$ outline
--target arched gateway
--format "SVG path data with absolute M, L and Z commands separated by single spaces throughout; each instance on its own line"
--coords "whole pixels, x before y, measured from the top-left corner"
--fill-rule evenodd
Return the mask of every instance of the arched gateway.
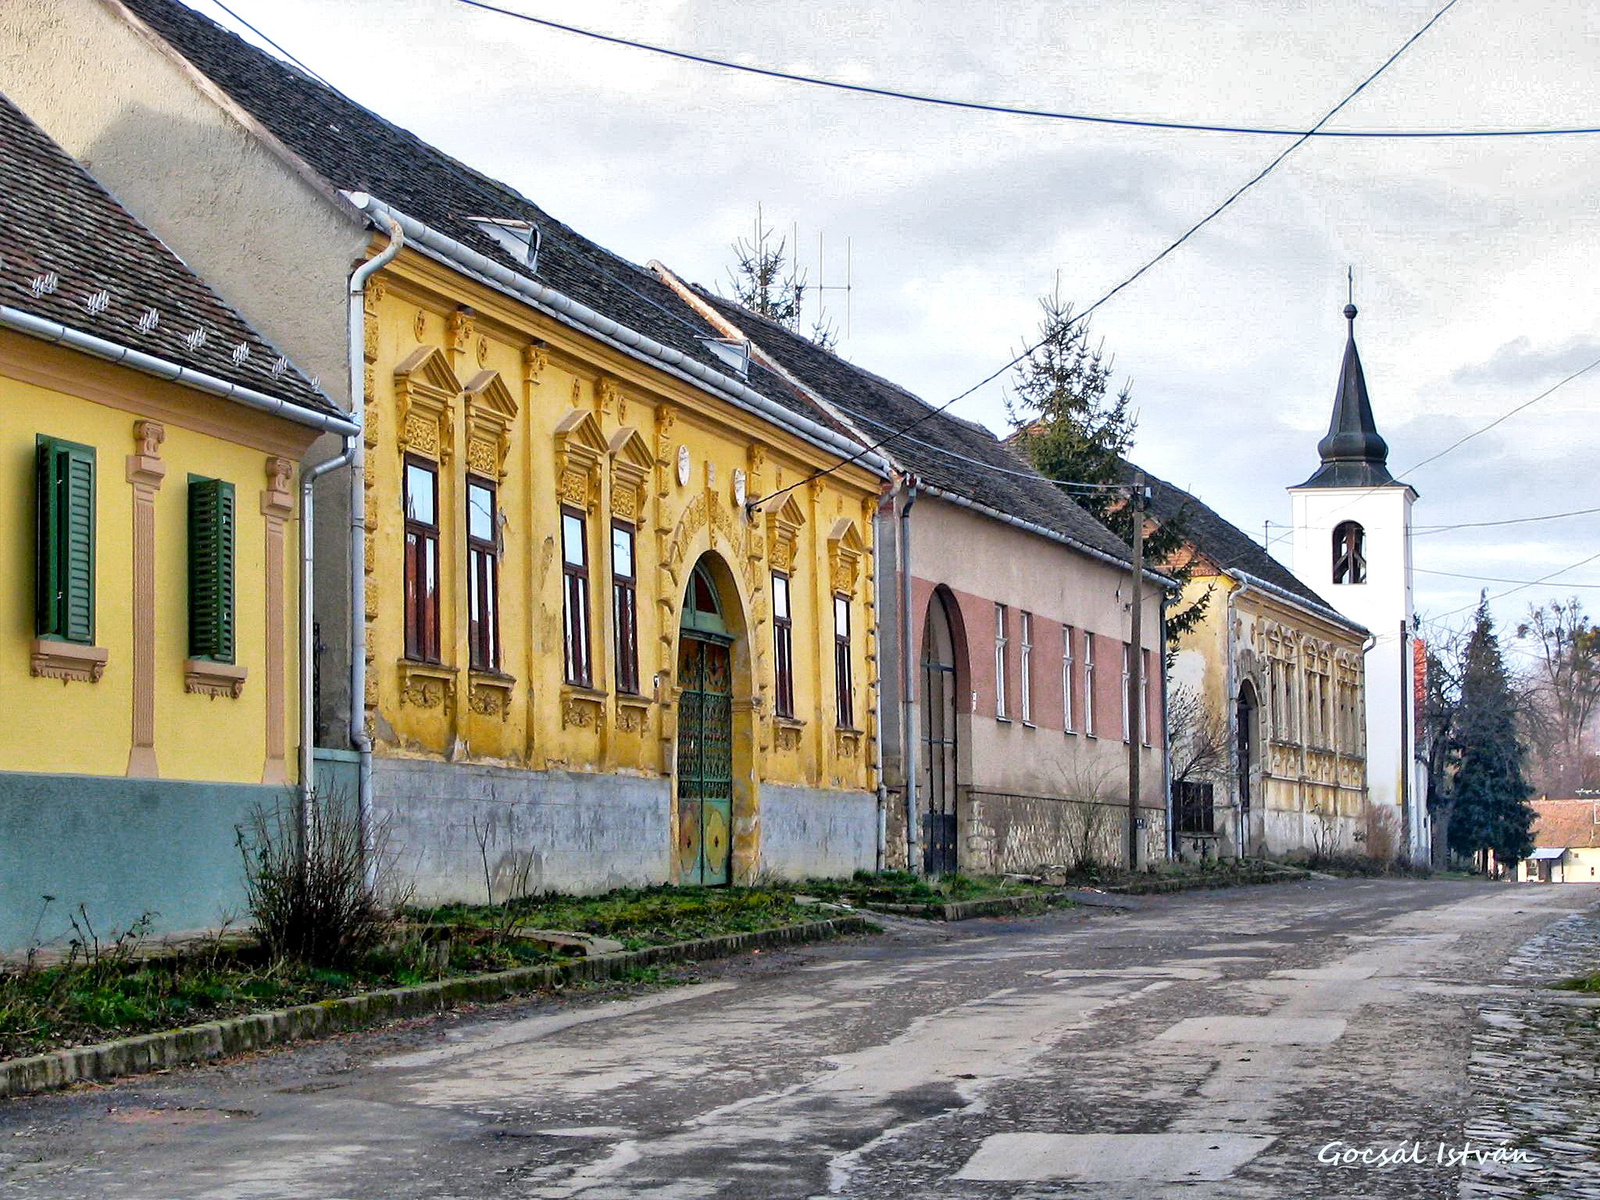
M 716 582 L 704 558 L 694 567 L 686 590 L 680 626 L 678 677 L 680 687 L 676 761 L 678 882 L 685 884 L 725 885 L 730 881 L 733 839 L 733 770 L 734 632 L 725 618 Z

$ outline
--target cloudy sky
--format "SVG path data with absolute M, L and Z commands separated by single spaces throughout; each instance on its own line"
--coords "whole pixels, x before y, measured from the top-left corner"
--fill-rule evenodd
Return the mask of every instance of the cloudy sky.
M 749 229 L 758 204 L 781 232 L 795 230 L 814 284 L 821 237 L 827 285 L 842 284 L 847 238 L 853 257 L 850 330 L 839 351 L 937 403 L 965 390 L 1021 348 L 1058 273 L 1064 294 L 1086 305 L 1124 278 L 1271 160 L 1286 144 L 1278 138 L 1113 128 L 950 110 L 796 86 L 609 46 L 439 0 L 225 0 L 350 96 L 526 194 L 589 236 L 640 263 L 656 257 L 693 280 L 725 286 L 730 241 Z M 1342 351 L 1347 264 L 1356 270 L 1357 332 L 1378 422 L 1399 473 L 1600 357 L 1596 301 L 1600 135 L 1556 138 L 1431 141 L 1314 139 L 1186 245 L 1096 313 L 1093 328 L 1131 381 L 1140 417 L 1136 458 L 1152 472 L 1193 490 L 1247 531 L 1289 519 L 1285 488 L 1309 476 L 1329 412 Z M 856 83 L 1018 106 L 1112 115 L 1301 128 L 1313 123 L 1429 19 L 1439 0 L 1341 3 L 1013 0 L 979 7 L 968 0 L 634 0 L 501 0 L 509 8 L 673 48 Z M 1463 0 L 1331 123 L 1346 129 L 1489 128 L 1600 124 L 1600 7 L 1553 0 Z M 1600 448 L 1600 368 L 1413 475 L 1419 529 L 1600 507 L 1593 457 Z M 1438 616 L 1600 552 L 1595 516 L 1495 527 L 1418 532 L 1418 609 Z M 1530 601 L 1576 593 L 1600 608 L 1600 560 L 1496 602 L 1502 621 L 1514 622 Z M 991 384 L 953 410 L 1002 430 L 1002 388 Z M 843 331 L 843 292 L 827 293 L 833 319 Z M 210 0 L 188 2 L 244 33 Z

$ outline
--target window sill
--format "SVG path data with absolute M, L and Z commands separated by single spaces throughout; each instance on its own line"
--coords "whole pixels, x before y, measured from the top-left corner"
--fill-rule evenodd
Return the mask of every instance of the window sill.
M 98 682 L 102 676 L 108 660 L 108 651 L 103 648 L 46 638 L 37 638 L 32 642 L 30 671 L 34 677 L 55 678 L 63 681 Z
M 247 668 L 239 665 L 200 659 L 190 659 L 185 662 L 184 683 L 186 693 L 236 699 L 241 697 L 247 675 Z
M 511 700 L 516 682 L 516 678 L 504 672 L 471 670 L 469 674 L 468 708 L 480 716 L 497 717 L 503 722 L 508 720 L 511 707 Z
M 863 730 L 847 727 L 835 727 L 835 752 L 837 758 L 852 761 L 858 758 L 865 734 Z
M 400 702 L 422 708 L 450 708 L 458 672 L 455 667 L 437 663 L 429 663 L 403 658 L 398 661 Z
M 562 686 L 561 719 L 563 728 L 597 728 L 603 724 L 607 705 L 610 698 L 608 693 L 588 686 L 567 683 Z
M 625 707 L 643 710 L 648 709 L 653 702 L 652 698 L 638 693 L 617 692 L 615 696 L 616 703 L 619 708 Z
M 1025 719 L 1021 723 L 1022 727 L 1028 729 L 1037 729 L 1037 724 Z
M 995 718 L 997 722 L 1007 724 L 1012 724 L 1013 722 L 1012 718 L 1004 715 L 997 714 Z

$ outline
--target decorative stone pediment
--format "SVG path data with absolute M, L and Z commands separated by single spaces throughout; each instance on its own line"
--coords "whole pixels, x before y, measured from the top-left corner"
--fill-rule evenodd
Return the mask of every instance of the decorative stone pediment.
M 793 571 L 797 556 L 799 532 L 806 520 L 802 507 L 792 491 L 784 497 L 783 502 L 767 515 L 767 533 L 768 555 L 773 569 L 786 573 Z
M 830 586 L 836 594 L 854 595 L 861 560 L 865 551 L 865 544 L 854 521 L 846 517 L 840 517 L 833 526 L 828 536 L 830 579 Z
M 555 430 L 558 494 L 561 503 L 592 511 L 598 502 L 602 464 L 610 449 L 594 412 L 574 409 L 558 423 Z
M 431 457 L 442 463 L 449 461 L 453 448 L 454 404 L 461 391 L 461 384 L 445 355 L 437 346 L 421 346 L 395 367 L 395 380 L 398 440 L 400 451 Z
M 499 372 L 485 370 L 479 373 L 465 385 L 464 394 L 467 419 L 467 466 L 470 471 L 494 479 L 504 479 L 512 429 L 519 407 Z
M 624 425 L 611 438 L 608 449 L 612 464 L 612 481 L 611 502 L 613 518 L 642 525 L 649 474 L 656 462 L 649 444 L 638 429 Z

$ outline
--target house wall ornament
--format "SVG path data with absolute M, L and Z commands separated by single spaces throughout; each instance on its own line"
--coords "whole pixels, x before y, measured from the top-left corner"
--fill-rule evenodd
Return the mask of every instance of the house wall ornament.
M 828 537 L 829 553 L 830 581 L 833 592 L 852 596 L 855 591 L 859 566 L 865 545 L 853 521 L 841 516 L 836 521 Z
M 594 412 L 575 408 L 557 424 L 556 434 L 558 494 L 561 502 L 591 512 L 599 500 L 602 464 L 609 448 Z
M 654 456 L 641 431 L 624 425 L 611 438 L 608 449 L 612 465 L 611 507 L 613 517 L 642 526 L 645 512 L 650 471 L 655 464 Z
M 467 464 L 469 470 L 488 478 L 504 479 L 512 429 L 518 412 L 518 406 L 511 392 L 498 372 L 482 371 L 464 387 L 468 441 Z
M 676 476 L 679 487 L 683 487 L 688 485 L 691 472 L 691 457 L 689 447 L 685 444 L 680 444 L 677 451 L 676 470 Z
M 731 481 L 733 502 L 738 507 L 742 509 L 746 503 L 747 495 L 747 478 L 744 469 L 734 468 Z
M 438 347 L 424 346 L 414 351 L 395 368 L 395 388 L 399 450 L 434 458 L 441 463 L 449 462 L 453 448 L 454 404 L 461 391 L 459 379 Z
M 803 509 L 791 491 L 776 508 L 767 514 L 767 535 L 768 555 L 773 569 L 785 573 L 791 573 L 795 566 L 800 531 L 806 520 Z

